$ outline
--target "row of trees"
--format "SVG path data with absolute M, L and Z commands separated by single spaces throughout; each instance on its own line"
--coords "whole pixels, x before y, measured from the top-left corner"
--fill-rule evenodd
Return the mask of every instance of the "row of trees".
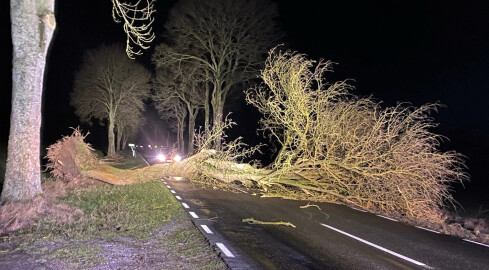
M 108 155 L 114 154 L 117 146 L 137 128 L 143 107 L 143 100 L 151 97 L 161 117 L 167 120 L 171 127 L 177 134 L 177 146 L 181 152 L 186 151 L 191 154 L 194 150 L 195 123 L 200 110 L 204 112 L 204 131 L 208 132 L 216 124 L 222 123 L 223 110 L 227 97 L 250 79 L 257 77 L 267 51 L 277 40 L 279 36 L 274 19 L 277 15 L 275 6 L 268 1 L 239 1 L 217 0 L 206 1 L 182 0 L 177 3 L 170 13 L 165 29 L 166 42 L 157 46 L 152 58 L 156 68 L 152 84 L 153 92 L 150 96 L 150 73 L 139 64 L 124 57 L 121 46 L 103 46 L 96 50 L 87 53 L 82 68 L 76 75 L 72 103 L 82 121 L 88 122 L 95 118 L 108 122 Z M 213 144 L 216 148 L 220 147 L 221 139 L 217 137 Z M 185 127 L 187 127 L 188 140 L 185 147 L 184 137 Z M 114 130 L 116 130 L 118 142 L 115 144 Z

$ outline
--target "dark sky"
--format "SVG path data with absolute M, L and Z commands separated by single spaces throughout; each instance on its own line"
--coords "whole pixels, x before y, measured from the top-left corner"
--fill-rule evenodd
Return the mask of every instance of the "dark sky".
M 315 59 L 330 59 L 338 63 L 335 73 L 330 76 L 332 80 L 355 78 L 358 95 L 372 95 L 386 105 L 394 105 L 397 101 L 410 102 L 416 105 L 438 101 L 445 105 L 435 117 L 440 126 L 436 131 L 451 139 L 443 145 L 443 149 L 456 150 L 468 156 L 469 171 L 473 180 L 461 194 L 466 197 L 470 196 L 489 207 L 489 185 L 484 168 L 489 164 L 489 1 L 303 1 L 277 1 L 280 15 L 279 21 L 287 37 L 287 42 L 292 49 L 304 53 Z M 102 43 L 126 42 L 121 25 L 112 21 L 110 0 L 89 1 L 83 0 L 58 0 L 56 14 L 58 28 L 49 54 L 44 103 L 43 128 L 43 143 L 46 145 L 69 133 L 69 127 L 78 125 L 78 121 L 69 104 L 69 94 L 72 88 L 74 71 L 79 68 L 84 50 L 96 48 Z M 0 112 L 2 127 L 0 138 L 4 143 L 7 139 L 10 108 L 11 70 L 11 45 L 8 10 L 9 1 L 0 1 L 2 50 L 0 56 L 2 63 L 2 94 Z M 234 109 L 239 130 L 254 130 L 256 117 L 239 117 L 250 109 L 244 102 L 236 102 L 242 107 Z M 156 19 L 154 26 L 156 34 L 160 35 L 169 8 L 176 1 L 158 0 Z M 104 129 L 93 126 L 89 137 L 95 145 L 105 140 Z M 150 49 L 138 60 L 149 66 Z M 157 37 L 154 44 L 160 43 Z M 247 132 L 249 137 L 255 134 Z

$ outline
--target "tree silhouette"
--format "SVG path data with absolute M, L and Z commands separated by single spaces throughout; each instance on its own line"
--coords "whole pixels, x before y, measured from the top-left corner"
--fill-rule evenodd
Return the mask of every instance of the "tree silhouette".
M 103 45 L 97 49 L 86 53 L 84 57 L 84 61 L 82 66 L 75 76 L 74 90 L 71 96 L 71 103 L 80 119 L 87 122 L 92 118 L 108 121 L 108 148 L 107 155 L 111 155 L 115 154 L 115 144 L 114 129 L 118 119 L 123 118 L 125 114 L 132 112 L 124 110 L 131 107 L 135 114 L 139 114 L 144 108 L 144 100 L 150 95 L 150 80 L 151 76 L 150 72 L 141 65 L 132 60 L 128 59 L 124 54 L 124 49 L 119 45 Z
M 270 1 L 220 0 L 201 1 L 197 0 L 181 0 L 170 12 L 168 21 L 165 27 L 167 31 L 169 42 L 156 47 L 153 59 L 157 65 L 163 66 L 172 61 L 179 63 L 189 61 L 196 62 L 204 72 L 208 86 L 210 102 L 212 109 L 214 123 L 222 122 L 223 110 L 227 96 L 238 85 L 256 76 L 263 63 L 266 52 L 276 41 L 279 37 L 274 19 L 277 15 L 276 8 Z M 216 140 L 216 146 L 220 145 L 220 140 Z
M 188 61 L 183 63 L 169 62 L 169 65 L 158 68 L 156 74 L 154 81 L 154 91 L 153 100 L 156 102 L 161 102 L 165 103 L 168 98 L 177 98 L 183 103 L 187 111 L 188 119 L 187 128 L 188 126 L 188 136 L 187 151 L 190 156 L 194 152 L 195 123 L 198 112 L 205 106 L 206 95 L 206 91 L 204 88 L 204 84 L 202 71 L 195 62 Z

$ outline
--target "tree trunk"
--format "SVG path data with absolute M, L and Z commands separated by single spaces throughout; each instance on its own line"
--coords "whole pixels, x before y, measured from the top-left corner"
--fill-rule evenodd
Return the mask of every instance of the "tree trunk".
M 188 149 L 187 153 L 189 156 L 193 154 L 194 150 L 194 143 L 195 127 L 195 123 L 198 112 L 198 109 L 194 109 L 188 108 L 189 112 L 188 117 Z
M 122 140 L 121 150 L 124 151 L 127 149 L 128 139 L 128 137 L 126 136 L 124 136 L 123 135 Z
M 54 15 L 54 0 L 39 1 L 27 0 L 11 0 L 11 15 L 13 52 L 12 87 L 12 106 L 5 178 L 1 198 L 1 202 L 29 199 L 42 193 L 40 175 L 40 142 L 41 108 L 44 72 L 47 52 L 56 25 Z
M 220 85 L 221 84 L 217 83 L 216 84 L 213 91 L 211 103 L 213 111 L 213 126 L 220 125 L 222 122 L 222 109 L 221 102 L 222 104 L 221 95 L 221 90 Z M 217 136 L 214 141 L 214 146 L 216 150 L 220 150 L 221 146 L 221 144 L 222 136 Z
M 113 117 L 109 117 L 108 134 L 108 147 L 107 154 L 108 156 L 112 156 L 115 155 L 115 149 L 114 145 L 115 145 L 114 126 L 114 122 Z
M 184 139 L 183 135 L 184 131 L 184 119 L 178 119 L 179 123 L 178 124 L 177 138 L 178 142 L 179 153 L 182 154 L 184 151 Z
M 210 124 L 210 107 L 209 103 L 210 91 L 209 87 L 210 88 L 208 83 L 206 83 L 205 96 L 204 108 L 205 118 L 204 127 L 204 131 L 206 135 L 209 134 L 211 122 Z
M 119 152 L 121 151 L 122 147 L 122 134 L 121 129 L 117 128 L 116 141 L 116 151 Z

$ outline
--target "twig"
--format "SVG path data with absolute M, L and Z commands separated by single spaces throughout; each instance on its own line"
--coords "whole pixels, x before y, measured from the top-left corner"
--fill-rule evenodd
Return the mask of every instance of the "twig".
M 271 222 L 255 220 L 254 218 L 245 218 L 247 219 L 242 219 L 242 222 L 245 222 L 249 224 L 256 224 L 273 225 L 280 225 L 287 226 L 291 227 L 296 228 L 296 226 L 289 222 L 277 221 L 279 222 Z

